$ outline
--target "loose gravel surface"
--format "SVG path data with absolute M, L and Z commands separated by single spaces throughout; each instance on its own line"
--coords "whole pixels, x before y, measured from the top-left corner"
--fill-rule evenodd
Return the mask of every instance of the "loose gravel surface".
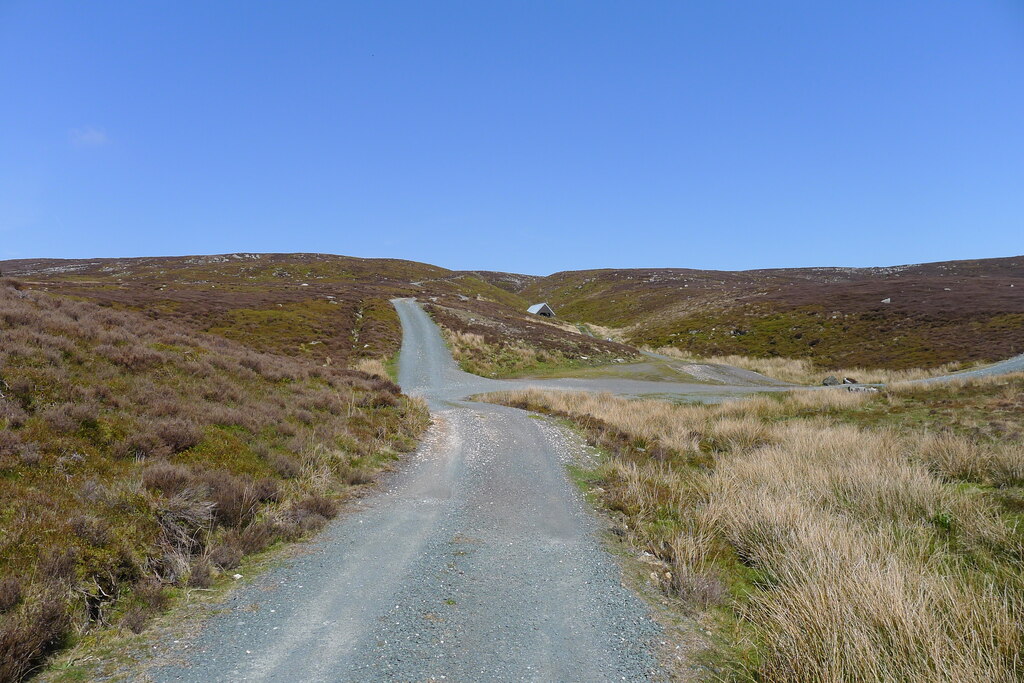
M 685 373 L 705 382 L 716 382 L 721 384 L 741 386 L 780 387 L 793 388 L 791 384 L 772 378 L 750 370 L 722 364 L 688 362 L 662 354 L 650 352 L 642 352 L 644 356 L 664 362 L 670 367 Z
M 421 447 L 379 493 L 369 497 L 310 543 L 307 551 L 236 591 L 197 637 L 168 645 L 150 675 L 158 681 L 525 680 L 594 681 L 649 680 L 663 677 L 652 650 L 661 632 L 642 602 L 621 584 L 621 570 L 598 540 L 599 525 L 568 478 L 564 468 L 585 448 L 572 433 L 524 412 L 495 405 L 463 402 L 463 396 L 506 386 L 458 371 L 433 323 L 414 302 L 397 301 L 405 332 L 400 365 L 400 382 L 405 390 L 428 399 L 435 422 Z
M 935 382 L 952 381 L 960 379 L 998 375 L 1019 372 L 1024 372 L 1024 354 L 1023 354 L 983 367 L 974 369 L 937 377 L 919 380 L 921 382 Z

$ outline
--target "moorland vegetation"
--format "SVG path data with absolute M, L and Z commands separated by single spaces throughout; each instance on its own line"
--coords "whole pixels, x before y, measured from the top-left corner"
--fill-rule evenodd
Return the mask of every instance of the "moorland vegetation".
M 244 556 L 313 532 L 337 512 L 339 503 L 403 453 L 412 449 L 430 419 L 422 402 L 403 396 L 391 381 L 368 373 L 294 357 L 262 353 L 232 341 L 126 311 L 28 289 L 10 280 L 0 282 L 0 579 L 0 680 L 18 680 L 39 665 L 48 653 L 102 626 L 140 632 L 152 616 L 189 588 L 206 588 L 232 570 Z
M 704 406 L 628 400 L 607 396 L 531 390 L 488 395 L 487 400 L 568 419 L 605 453 L 602 464 L 579 475 L 592 496 L 620 520 L 615 527 L 635 551 L 649 553 L 659 564 L 648 580 L 673 599 L 678 612 L 712 634 L 702 659 L 713 677 L 740 680 L 789 681 L 856 680 L 944 681 L 1014 681 L 1024 675 L 1024 534 L 1024 374 L 943 384 L 902 384 L 874 393 L 836 389 L 804 390 Z
M 761 358 L 795 358 L 811 360 L 819 370 L 859 367 L 895 370 L 931 369 L 952 362 L 998 361 L 1024 352 L 1024 257 L 943 262 L 878 268 L 812 268 L 741 271 L 713 271 L 686 269 L 614 269 L 563 272 L 525 282 L 516 293 L 528 300 L 549 302 L 568 320 L 620 328 L 619 340 L 638 347 L 672 347 L 697 357 L 734 355 Z

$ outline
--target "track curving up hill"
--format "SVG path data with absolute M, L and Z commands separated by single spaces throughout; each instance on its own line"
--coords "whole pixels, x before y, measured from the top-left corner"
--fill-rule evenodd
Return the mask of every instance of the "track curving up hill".
M 172 646 L 151 674 L 158 681 L 515 680 L 646 680 L 659 675 L 652 648 L 659 631 L 639 599 L 620 584 L 620 568 L 600 546 L 597 523 L 566 476 L 565 467 L 581 444 L 560 428 L 510 408 L 462 401 L 467 395 L 506 386 L 458 371 L 433 323 L 414 302 L 396 300 L 404 331 L 399 380 L 406 392 L 426 397 L 436 421 L 422 447 L 387 487 L 330 528 L 303 555 L 234 593 L 222 615 L 213 618 L 200 637 Z

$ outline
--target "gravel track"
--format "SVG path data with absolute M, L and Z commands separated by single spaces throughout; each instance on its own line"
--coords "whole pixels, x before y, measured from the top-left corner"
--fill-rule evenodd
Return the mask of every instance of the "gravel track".
M 923 382 L 936 382 L 953 381 L 966 378 L 992 376 L 1012 373 L 1017 372 L 1024 372 L 1024 354 L 1023 354 L 986 366 L 970 370 L 955 373 L 938 377 L 929 378 L 916 381 Z
M 524 680 L 635 681 L 663 678 L 652 649 L 660 633 L 641 600 L 621 585 L 621 569 L 601 546 L 598 524 L 565 474 L 565 466 L 585 448 L 573 433 L 514 409 L 459 400 L 468 395 L 508 386 L 458 371 L 433 323 L 414 302 L 395 301 L 405 332 L 400 363 L 400 383 L 406 391 L 427 398 L 435 421 L 421 446 L 381 492 L 366 498 L 308 545 L 307 551 L 236 591 L 196 638 L 168 645 L 150 675 L 158 681 Z

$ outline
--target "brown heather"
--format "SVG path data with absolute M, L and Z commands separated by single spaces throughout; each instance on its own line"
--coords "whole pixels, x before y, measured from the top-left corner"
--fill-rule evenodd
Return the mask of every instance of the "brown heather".
M 783 397 L 759 397 L 712 406 L 675 406 L 659 401 L 631 401 L 604 395 L 525 391 L 489 395 L 488 400 L 570 418 L 610 454 L 594 474 L 604 505 L 625 515 L 628 541 L 667 563 L 659 583 L 686 612 L 717 633 L 707 661 L 720 679 L 777 681 L 1015 681 L 1024 676 L 1024 537 L 1017 528 L 1020 494 L 1024 479 L 1022 440 L 1003 441 L 958 433 L 956 424 L 922 429 L 912 417 L 933 412 L 936 399 L 968 401 L 997 421 L 992 405 L 1007 405 L 1011 419 L 1024 419 L 1012 410 L 1024 397 L 1024 375 L 924 390 L 898 387 L 890 393 L 852 393 L 841 389 L 791 392 Z
M 609 269 L 563 272 L 529 280 L 512 290 L 529 300 L 550 302 L 564 319 L 617 327 L 621 339 L 636 346 L 671 347 L 699 357 L 739 355 L 744 357 L 809 359 L 824 368 L 887 368 L 894 370 L 937 367 L 950 362 L 981 362 L 1008 358 L 1024 352 L 1024 298 L 1020 294 L 1024 272 L 1024 257 L 920 264 L 881 268 L 818 268 L 723 271 L 680 269 Z M 820 383 L 820 376 L 807 383 Z
M 64 643 L 69 634 L 108 624 L 139 632 L 155 612 L 165 607 L 168 587 L 213 585 L 221 572 L 278 541 L 295 539 L 319 527 L 337 512 L 337 499 L 353 486 L 368 482 L 399 453 L 410 450 L 429 419 L 423 404 L 401 396 L 396 386 L 385 378 L 297 358 L 261 354 L 218 337 L 182 332 L 181 327 L 112 309 L 7 285 L 0 286 L 0 527 L 0 680 L 18 680 L 36 670 L 50 651 Z

